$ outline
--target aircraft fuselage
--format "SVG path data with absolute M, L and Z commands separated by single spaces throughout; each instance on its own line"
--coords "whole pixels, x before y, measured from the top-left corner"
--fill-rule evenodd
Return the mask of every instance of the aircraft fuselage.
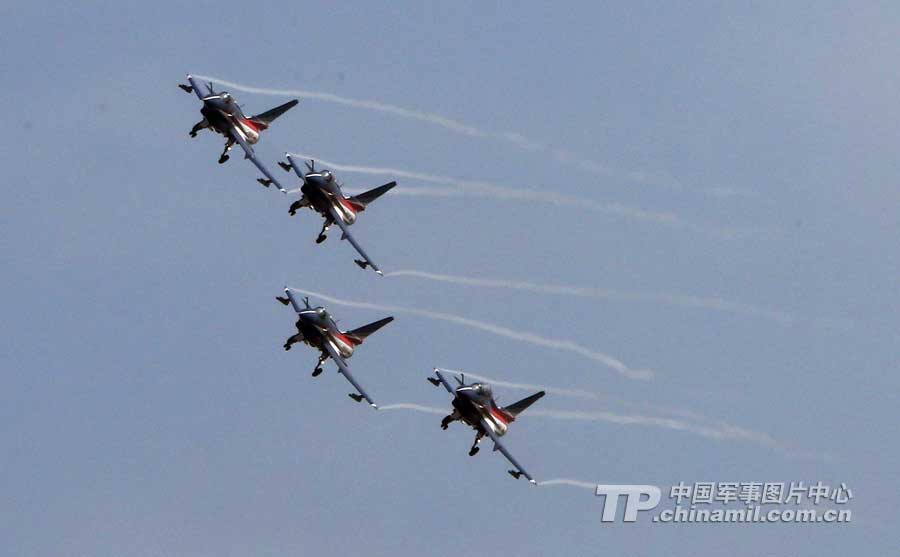
M 479 431 L 483 428 L 481 422 L 482 418 L 495 434 L 502 436 L 507 432 L 509 423 L 514 420 L 498 408 L 492 398 L 480 395 L 471 387 L 462 387 L 456 390 L 456 395 L 452 402 L 453 407 L 458 411 L 461 420 L 468 425 Z
M 201 112 L 212 129 L 228 138 L 233 133 L 238 133 L 249 144 L 254 144 L 258 142 L 261 129 L 259 125 L 246 118 L 232 98 L 221 94 L 217 94 L 204 99 L 204 103 Z
M 303 342 L 326 353 L 323 343 L 329 343 L 340 356 L 346 359 L 351 357 L 354 351 L 355 345 L 353 341 L 343 334 L 331 318 L 326 314 L 317 313 L 316 310 L 308 310 L 300 313 L 296 325 L 298 331 L 303 337 Z
M 351 225 L 355 222 L 358 212 L 364 209 L 364 206 L 356 205 L 343 195 L 338 185 L 332 180 L 327 180 L 318 175 L 310 174 L 305 177 L 301 191 L 313 208 L 326 218 L 331 218 L 329 207 L 340 217 L 345 224 Z

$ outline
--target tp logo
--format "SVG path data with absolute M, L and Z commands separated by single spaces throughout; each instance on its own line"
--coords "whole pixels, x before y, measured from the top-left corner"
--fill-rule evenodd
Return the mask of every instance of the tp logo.
M 651 510 L 657 506 L 661 498 L 661 491 L 658 487 L 649 485 L 597 485 L 595 495 L 605 497 L 601 522 L 614 522 L 616 514 L 619 495 L 625 495 L 626 499 L 623 522 L 635 522 L 638 510 Z M 646 495 L 646 499 L 642 499 L 642 495 Z

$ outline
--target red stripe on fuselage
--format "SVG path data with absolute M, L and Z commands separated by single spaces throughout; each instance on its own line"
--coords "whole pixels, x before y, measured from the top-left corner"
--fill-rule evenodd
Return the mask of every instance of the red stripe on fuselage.
M 335 336 L 347 345 L 350 346 L 356 346 L 361 344 L 363 341 L 346 335 L 342 333 L 335 333 Z
M 508 424 L 515 419 L 502 410 L 494 407 L 490 407 L 489 411 L 492 416 L 500 422 Z
M 351 203 L 347 198 L 340 197 L 339 202 L 348 210 L 355 215 L 359 211 L 363 210 L 364 207 L 359 207 L 358 205 Z
M 243 124 L 252 129 L 258 133 L 263 130 L 267 129 L 268 126 L 262 123 L 256 122 L 246 118 L 245 117 L 242 121 Z

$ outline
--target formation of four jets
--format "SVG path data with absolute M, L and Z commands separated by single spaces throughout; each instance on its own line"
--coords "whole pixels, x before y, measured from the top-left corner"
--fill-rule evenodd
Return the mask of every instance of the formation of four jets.
M 369 204 L 395 186 L 394 181 L 357 195 L 346 196 L 331 171 L 324 169 L 316 170 L 314 161 L 305 164 L 305 173 L 290 154 L 286 154 L 287 162 L 277 163 L 286 171 L 293 171 L 301 180 L 300 188 L 288 191 L 257 157 L 252 146 L 259 141 L 260 134 L 276 119 L 298 103 L 296 99 L 257 115 L 246 117 L 232 95 L 225 91 L 216 92 L 211 83 L 206 83 L 205 92 L 193 76 L 187 75 L 189 85 L 178 84 L 184 91 L 195 94 L 203 104 L 201 112 L 204 118 L 191 129 L 190 136 L 195 138 L 198 131 L 209 129 L 226 137 L 226 145 L 218 161 L 221 165 L 228 160 L 230 151 L 236 143 L 243 149 L 245 155 L 265 177 L 257 179 L 265 188 L 274 184 L 282 193 L 301 193 L 301 198 L 290 205 L 289 212 L 293 216 L 300 208 L 311 208 L 325 219 L 316 243 L 322 243 L 330 226 L 337 224 L 342 233 L 342 239 L 347 239 L 362 258 L 354 261 L 363 269 L 370 267 L 380 275 L 384 274 L 349 233 L 349 227 Z M 500 451 L 515 468 L 508 471 L 515 479 L 524 476 L 534 485 L 535 480 L 506 449 L 500 440 L 516 417 L 545 394 L 541 391 L 505 407 L 497 406 L 490 385 L 480 382 L 467 384 L 463 375 L 455 376 L 456 386 L 451 384 L 444 372 L 436 368 L 428 380 L 435 386 L 443 386 L 452 396 L 452 412 L 441 420 L 441 427 L 446 430 L 451 422 L 460 421 L 476 430 L 476 437 L 468 455 L 473 456 L 479 451 L 479 444 L 486 435 L 494 442 L 494 451 Z M 346 361 L 367 337 L 392 321 L 394 317 L 387 317 L 352 330 L 342 330 L 324 307 L 312 307 L 305 297 L 302 307 L 290 289 L 285 288 L 285 297 L 275 298 L 284 305 L 291 305 L 297 315 L 296 333 L 286 340 L 283 348 L 289 351 L 294 343 L 302 342 L 318 350 L 320 355 L 312 376 L 317 377 L 323 372 L 322 364 L 329 358 L 336 363 L 338 370 L 353 386 L 356 392 L 348 395 L 358 402 L 365 400 L 377 410 L 377 405 L 353 376 Z

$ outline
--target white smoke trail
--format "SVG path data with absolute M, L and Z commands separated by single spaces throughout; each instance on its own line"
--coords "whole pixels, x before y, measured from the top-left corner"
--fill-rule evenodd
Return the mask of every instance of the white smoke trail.
M 560 388 L 534 384 L 509 382 L 466 371 L 443 368 L 439 369 L 455 375 L 463 375 L 467 378 L 471 378 L 489 383 L 495 386 L 499 386 L 513 389 L 530 391 L 543 390 L 549 394 L 577 398 L 595 400 L 600 400 L 606 398 L 612 398 L 593 392 L 585 390 Z
M 466 194 L 462 192 L 460 190 L 451 188 L 433 188 L 435 187 L 420 188 L 403 186 L 401 187 L 397 187 L 391 190 L 391 195 L 397 195 L 429 197 L 458 197 Z M 363 193 L 360 191 L 356 193 Z
M 311 154 L 291 153 L 292 157 L 312 159 L 333 170 L 343 172 L 382 175 L 453 186 L 460 190 L 459 194 L 505 200 L 518 200 L 552 204 L 560 206 L 591 210 L 676 227 L 696 228 L 700 230 L 711 231 L 720 236 L 731 236 L 734 232 L 727 229 L 718 229 L 686 224 L 675 215 L 668 212 L 656 212 L 628 206 L 617 203 L 605 203 L 543 190 L 538 191 L 513 188 L 482 181 L 465 180 L 456 178 L 387 167 L 348 165 L 326 160 Z
M 204 80 L 221 84 L 232 89 L 257 94 L 276 96 L 290 96 L 300 98 L 318 100 L 359 108 L 367 109 L 413 119 L 433 124 L 464 135 L 476 137 L 483 137 L 491 135 L 484 131 L 440 115 L 406 108 L 371 100 L 352 99 L 329 93 L 296 89 L 275 89 L 250 86 L 209 76 L 194 74 L 194 77 Z
M 382 305 L 365 302 L 352 301 L 336 298 L 316 292 L 298 288 L 291 288 L 291 290 L 319 298 L 338 305 L 392 312 L 405 313 L 442 321 L 446 321 L 481 330 L 503 337 L 540 346 L 571 352 L 601 363 L 614 370 L 623 376 L 633 379 L 651 379 L 653 375 L 652 371 L 644 369 L 633 369 L 614 357 L 604 353 L 587 348 L 573 341 L 547 338 L 534 333 L 518 331 L 501 326 L 456 315 L 413 308 Z
M 468 193 L 455 188 L 437 187 L 415 187 L 399 186 L 391 189 L 391 195 L 396 195 L 416 197 L 458 197 L 467 195 Z M 357 195 L 367 190 L 358 188 L 349 188 L 343 187 L 342 191 L 349 195 Z M 288 190 L 287 194 L 294 194 L 302 192 L 299 188 L 292 190 Z
M 594 412 L 545 409 L 535 409 L 528 412 L 530 416 L 565 420 L 600 421 L 622 425 L 638 425 L 655 427 L 691 433 L 704 437 L 717 440 L 741 440 L 748 441 L 769 447 L 775 447 L 779 444 L 769 435 L 751 431 L 732 426 L 719 428 L 710 426 L 691 424 L 681 420 L 641 415 L 625 415 L 602 411 Z
M 742 439 L 772 447 L 776 442 L 768 434 L 754 431 L 729 424 L 718 418 L 712 418 L 687 410 L 648 404 L 640 404 L 655 410 L 673 414 L 696 423 L 654 416 L 617 414 L 610 412 L 591 412 L 549 411 L 541 409 L 530 410 L 528 415 L 541 415 L 546 412 L 546 417 L 565 419 L 596 421 L 604 421 L 621 424 L 648 425 L 691 432 L 696 434 L 718 439 Z M 486 382 L 492 385 L 519 390 L 531 391 L 542 390 L 552 395 L 584 399 L 600 400 L 604 399 L 627 405 L 632 404 L 588 390 L 559 388 L 545 385 L 511 382 L 497 379 L 468 371 L 440 368 L 441 371 Z
M 546 480 L 538 482 L 538 486 L 546 486 L 563 485 L 587 489 L 595 492 L 598 483 L 594 483 L 565 478 L 555 478 L 557 479 Z
M 600 411 L 594 412 L 551 409 L 529 409 L 528 416 L 562 420 L 572 420 L 596 422 L 603 422 L 626 426 L 636 425 L 666 429 L 688 433 L 719 441 L 726 440 L 746 441 L 773 448 L 779 447 L 778 443 L 769 435 L 742 429 L 733 426 L 718 428 L 692 424 L 678 420 L 650 416 L 618 414 L 610 412 Z M 410 403 L 397 403 L 379 407 L 383 410 L 404 409 L 433 414 L 447 414 L 446 410 L 434 407 Z
M 771 319 L 783 325 L 791 325 L 797 319 L 791 314 L 777 309 L 763 308 L 715 297 L 703 297 L 661 293 L 647 293 L 565 285 L 540 284 L 531 282 L 500 279 L 486 279 L 444 274 L 408 269 L 389 272 L 385 276 L 402 277 L 411 277 L 469 286 L 517 290 L 530 292 L 607 300 L 611 301 L 656 303 L 691 308 L 705 309 Z
M 431 124 L 470 137 L 480 137 L 503 141 L 527 152 L 541 152 L 548 153 L 558 162 L 571 165 L 598 176 L 622 178 L 640 184 L 663 187 L 678 191 L 686 191 L 682 184 L 671 178 L 642 171 L 625 171 L 614 169 L 606 164 L 577 155 L 565 149 L 534 141 L 517 132 L 491 132 L 438 114 L 407 108 L 372 100 L 355 99 L 324 92 L 296 89 L 276 89 L 251 86 L 210 76 L 194 74 L 196 78 L 221 84 L 232 89 L 257 94 L 276 96 L 290 96 L 299 98 L 317 100 L 390 114 Z M 718 197 L 747 194 L 734 188 L 718 187 L 696 191 Z
M 637 416 L 623 416 L 606 412 L 577 412 L 557 410 L 530 410 L 528 414 L 532 417 L 542 417 L 558 419 L 575 419 L 591 421 L 603 421 L 621 425 L 639 424 L 643 425 L 661 427 L 697 434 L 705 437 L 719 440 L 726 439 L 743 439 L 757 442 L 767 446 L 777 446 L 774 440 L 767 436 L 757 437 L 752 437 L 728 435 L 724 432 L 710 431 L 700 428 L 684 426 L 672 420 L 663 420 Z M 379 407 L 380 410 L 411 410 L 424 413 L 442 415 L 447 413 L 446 409 L 412 403 L 395 403 Z M 537 486 L 568 486 L 592 490 L 596 488 L 597 483 L 593 483 L 569 478 L 556 478 L 537 482 Z
M 712 419 L 692 411 L 656 404 L 628 402 L 612 396 L 588 390 L 564 388 L 543 385 L 513 382 L 506 381 L 467 371 L 441 368 L 442 371 L 457 375 L 463 375 L 467 378 L 472 378 L 489 383 L 493 385 L 518 390 L 529 391 L 542 390 L 551 395 L 608 402 L 634 408 L 640 407 L 646 409 L 663 412 L 677 416 L 698 421 L 712 421 Z M 725 425 L 723 421 L 719 423 Z
M 663 404 L 644 402 L 632 402 L 608 395 L 583 389 L 571 389 L 535 384 L 521 383 L 505 381 L 468 371 L 457 370 L 441 368 L 442 371 L 457 375 L 461 374 L 468 378 L 473 378 L 497 386 L 518 390 L 529 391 L 542 390 L 551 395 L 608 402 L 632 409 L 640 409 L 658 412 L 683 418 L 722 429 L 738 428 L 720 419 L 707 416 L 692 411 Z
M 447 411 L 439 408 L 410 403 L 396 403 L 379 407 L 379 410 L 387 410 L 404 409 L 413 410 L 426 413 L 439 414 L 447 414 Z

